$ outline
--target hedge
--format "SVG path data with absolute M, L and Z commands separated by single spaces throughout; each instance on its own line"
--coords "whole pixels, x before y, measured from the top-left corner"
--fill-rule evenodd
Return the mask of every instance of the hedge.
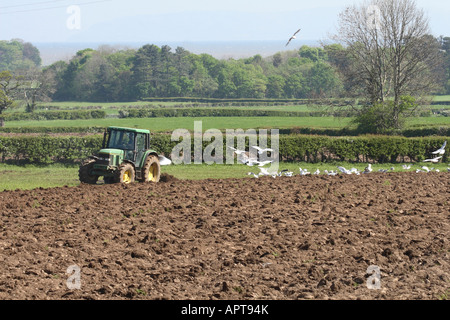
M 190 108 L 175 108 L 173 109 L 166 108 L 162 109 L 137 109 L 124 111 L 124 110 L 119 111 L 119 118 L 144 118 L 167 117 L 270 117 L 268 116 L 277 117 L 319 117 L 327 115 L 322 112 L 292 112 L 284 111 L 262 110 L 231 109 L 205 108 L 192 109 Z
M 416 162 L 431 157 L 431 152 L 439 148 L 448 137 L 407 138 L 403 137 L 377 136 L 345 137 L 310 136 L 300 135 L 280 135 L 279 144 L 280 160 L 287 161 L 305 161 L 314 163 L 332 161 L 369 162 L 377 163 Z M 100 150 L 102 142 L 102 135 L 96 135 L 81 137 L 53 137 L 46 135 L 40 136 L 30 136 L 0 137 L 0 159 L 3 163 L 7 160 L 24 160 L 31 163 L 46 164 L 57 162 L 77 162 Z M 152 148 L 166 155 L 170 155 L 172 150 L 179 142 L 171 140 L 171 134 L 153 134 L 151 140 Z M 227 151 L 225 136 L 224 137 L 224 157 Z M 447 153 L 441 159 L 445 162 L 449 160 Z M 271 147 L 270 134 L 268 134 L 268 146 Z M 193 138 L 191 144 L 191 151 L 194 153 Z M 203 142 L 203 149 L 207 146 L 209 142 Z
M 52 111 L 29 113 L 12 113 L 3 115 L 5 121 L 12 121 L 35 120 L 67 120 L 90 119 L 101 119 L 106 117 L 106 112 L 101 110 L 77 110 L 73 111 Z

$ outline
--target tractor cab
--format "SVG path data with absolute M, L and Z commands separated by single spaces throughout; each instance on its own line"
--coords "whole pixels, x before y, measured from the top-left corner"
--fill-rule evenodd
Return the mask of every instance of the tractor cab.
M 149 148 L 149 140 L 150 134 L 149 130 L 135 129 L 116 127 L 110 127 L 105 130 L 102 148 L 98 153 L 102 154 L 121 155 L 126 160 L 134 163 L 138 160 L 142 158 L 143 153 Z

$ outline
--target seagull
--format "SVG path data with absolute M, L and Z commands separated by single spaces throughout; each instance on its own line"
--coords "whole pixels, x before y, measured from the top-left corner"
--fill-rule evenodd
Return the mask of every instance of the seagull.
M 291 37 L 286 44 L 287 47 L 292 40 L 296 39 L 297 32 L 298 33 L 299 33 L 301 29 L 298 29 Z
M 312 174 L 317 175 L 321 174 L 320 173 L 320 170 L 318 169 Z
M 341 166 L 336 167 L 343 173 L 348 174 L 352 174 L 352 172 Z
M 267 175 L 265 176 L 269 175 L 273 177 L 274 178 L 278 175 L 277 173 L 269 172 L 268 171 L 266 168 L 260 167 L 259 166 L 260 171 L 260 175 Z
M 432 159 L 427 159 L 422 162 L 428 162 L 437 163 L 439 160 L 440 159 L 443 157 L 441 156 L 437 157 L 436 157 Z
M 289 169 L 284 169 L 286 170 L 282 170 L 279 175 L 282 176 L 280 175 L 284 175 L 290 177 L 294 176 L 293 175 L 293 172 L 289 171 L 287 170 Z
M 161 155 L 159 157 L 158 155 L 159 161 L 161 166 L 171 165 L 172 163 L 173 162 L 169 159 Z
M 325 174 L 330 175 L 328 176 L 333 176 L 337 175 L 337 172 L 333 171 L 328 172 L 330 171 L 327 170 L 324 170 Z
M 260 177 L 256 174 L 252 172 L 248 172 L 247 176 L 248 175 L 253 175 L 254 178 L 258 178 Z
M 407 170 L 411 169 L 411 165 L 402 165 L 403 169 Z
M 240 153 L 242 152 L 238 153 L 237 161 L 242 164 L 245 164 L 249 166 L 253 166 L 255 164 L 259 163 L 257 159 L 255 158 L 251 158 L 245 153 Z
M 242 163 L 248 165 L 246 166 L 251 166 L 258 165 L 259 163 L 259 161 L 253 158 L 247 158 L 249 157 L 245 158 L 243 159 L 245 160 L 239 161 Z
M 261 154 L 259 155 L 263 154 L 263 153 L 268 151 L 272 152 L 275 150 L 268 148 L 263 149 L 257 146 L 252 146 L 250 147 L 258 150 L 258 154 Z
M 305 176 L 303 175 L 308 175 L 311 173 L 307 171 L 309 170 L 300 168 L 299 167 L 300 175 Z
M 370 163 L 368 165 L 363 172 L 364 173 L 369 173 L 373 171 L 373 170 Z
M 271 161 L 261 161 L 263 162 L 256 161 L 255 163 L 260 167 L 261 167 L 273 162 L 273 160 L 269 160 Z
M 447 142 L 448 141 L 445 141 L 441 148 L 431 153 L 434 154 L 438 154 L 443 155 L 445 153 L 445 149 Z
M 235 153 L 239 155 L 244 154 L 247 152 L 244 150 L 240 150 L 236 149 L 233 147 L 227 147 L 233 150 L 234 152 Z
M 431 170 L 426 166 L 422 166 L 421 169 L 422 169 L 426 172 L 430 172 Z

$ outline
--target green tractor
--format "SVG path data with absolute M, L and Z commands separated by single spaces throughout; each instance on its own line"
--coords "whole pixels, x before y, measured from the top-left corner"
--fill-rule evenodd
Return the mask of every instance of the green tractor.
M 158 182 L 160 178 L 160 160 L 156 151 L 150 149 L 150 130 L 116 127 L 109 127 L 105 130 L 102 148 L 96 156 L 91 156 L 82 163 L 79 169 L 79 179 L 82 183 L 95 184 L 102 175 L 105 183 L 123 183 L 128 184 L 135 181 L 146 182 Z

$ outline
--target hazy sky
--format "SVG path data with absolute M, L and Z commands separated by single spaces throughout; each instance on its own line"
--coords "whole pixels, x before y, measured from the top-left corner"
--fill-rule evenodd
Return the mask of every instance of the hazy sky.
M 0 0 L 0 40 L 9 40 L 13 38 L 20 38 L 29 42 L 105 42 L 200 41 L 222 40 L 227 41 L 272 40 L 286 40 L 297 28 L 302 28 L 301 39 L 308 40 L 326 40 L 335 30 L 338 15 L 347 5 L 358 3 L 363 0 L 226 0 L 222 1 L 206 0 L 36 0 Z M 423 8 L 428 15 L 432 31 L 435 36 L 450 35 L 450 0 L 417 0 L 418 7 Z M 76 6 L 74 11 L 67 11 L 72 4 Z

